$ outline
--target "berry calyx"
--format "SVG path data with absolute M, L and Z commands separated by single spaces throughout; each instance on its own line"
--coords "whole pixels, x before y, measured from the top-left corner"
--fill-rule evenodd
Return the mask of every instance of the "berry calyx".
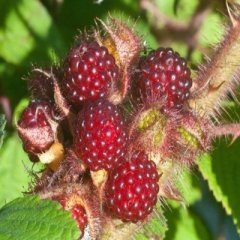
M 118 79 L 118 66 L 116 65 L 114 57 L 108 52 L 107 48 L 100 46 L 97 42 L 93 41 L 94 42 L 83 42 L 78 46 L 71 50 L 66 61 L 65 78 L 63 82 L 63 89 L 66 93 L 66 97 L 70 103 L 77 107 L 81 106 L 82 103 L 91 100 L 96 100 L 107 96 L 109 92 L 112 85 L 112 82 L 116 82 Z
M 76 153 L 87 166 L 93 171 L 103 169 L 108 170 L 113 168 L 121 159 L 124 154 L 127 141 L 125 122 L 118 107 L 105 100 L 100 100 L 93 103 L 87 104 L 77 116 L 76 125 L 76 133 L 74 137 L 74 141 L 75 149 Z
M 31 73 L 27 79 L 28 79 L 28 87 L 31 93 L 33 99 L 40 99 L 46 101 L 54 101 L 54 88 L 53 79 L 51 78 L 51 74 L 48 73 L 52 71 L 57 72 L 57 69 L 52 68 L 51 70 L 49 69 L 33 69 Z
M 136 80 L 141 94 L 144 99 L 152 98 L 157 100 L 160 99 L 165 99 L 163 110 L 167 111 L 171 109 L 181 109 L 185 101 L 189 99 L 190 93 L 190 89 L 192 85 L 192 81 L 190 75 L 190 71 L 187 65 L 186 61 L 170 48 L 160 48 L 156 50 L 151 52 L 147 57 L 143 57 L 140 61 L 139 68 L 139 72 Z
M 49 121 L 52 116 L 52 109 L 49 103 L 44 101 L 40 101 L 36 102 L 31 102 L 28 106 L 23 112 L 18 123 L 17 129 L 20 137 L 23 143 L 23 147 L 26 152 L 30 154 L 36 154 L 41 153 L 45 151 L 53 144 L 54 140 L 54 134 Z
M 125 221 L 137 222 L 146 218 L 152 211 L 157 201 L 157 196 L 159 189 L 158 183 L 159 177 L 156 167 L 155 163 L 153 161 L 149 161 L 147 155 L 143 152 L 135 152 L 129 161 L 126 161 L 121 164 L 110 173 L 106 186 L 106 190 L 107 208 L 117 217 Z

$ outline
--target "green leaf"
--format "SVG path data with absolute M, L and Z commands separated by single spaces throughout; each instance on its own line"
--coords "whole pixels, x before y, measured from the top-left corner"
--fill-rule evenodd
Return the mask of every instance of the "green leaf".
M 77 239 L 81 234 L 74 219 L 71 218 L 70 213 L 62 209 L 60 205 L 52 201 L 46 200 L 41 200 L 35 196 L 28 196 L 23 198 L 19 198 L 9 203 L 0 209 L 0 240 L 40 240 L 44 239 L 59 240 L 73 240 Z
M 233 216 L 233 220 L 236 225 L 240 234 L 240 210 L 239 206 L 240 192 L 240 173 L 239 175 L 240 167 L 240 163 L 239 159 L 240 153 L 240 140 L 238 140 L 230 146 L 226 146 L 226 144 L 222 139 L 216 150 L 210 155 L 206 154 L 201 157 L 198 162 L 199 169 L 203 176 L 207 180 L 210 189 L 213 193 L 217 201 L 221 202 L 227 213 L 228 214 Z
M 3 146 L 0 152 L 0 187 L 1 185 L 0 192 L 0 205 L 2 205 L 6 202 L 8 202 L 18 197 L 22 196 L 22 192 L 26 192 L 28 189 L 28 185 L 31 179 L 30 175 L 27 171 L 27 168 L 30 172 L 38 167 L 41 167 L 37 164 L 33 170 L 33 164 L 28 159 L 28 157 L 22 148 L 22 144 L 20 140 L 16 134 L 12 134 L 14 135 L 8 137 L 4 142 Z
M 181 176 L 178 176 L 176 183 L 177 188 L 180 192 L 182 194 L 183 198 L 186 202 L 187 205 L 195 203 L 195 202 L 201 198 L 202 194 L 201 195 L 201 190 L 199 182 L 196 176 L 193 171 L 194 170 L 184 169 L 183 169 L 181 173 Z
M 2 23 L 0 26 L 0 56 L 6 61 L 13 64 L 19 64 L 23 65 L 25 61 L 29 65 L 29 60 L 38 62 L 42 59 L 46 60 L 47 55 L 50 63 L 51 59 L 51 49 L 62 55 L 65 48 L 64 44 L 60 35 L 50 16 L 45 8 L 40 1 L 32 0 L 34 1 L 24 0 L 13 0 L 7 4 L 3 1 L 0 1 L 0 11 L 5 13 L 0 17 Z
M 5 135 L 5 131 L 4 131 L 6 123 L 6 119 L 4 115 L 0 114 L 0 150 L 3 142 L 3 139 Z
M 209 14 L 204 21 L 202 26 L 200 30 L 199 37 L 199 43 L 204 47 L 210 47 L 219 44 L 219 39 L 221 39 L 223 35 L 225 30 L 222 26 L 223 26 L 223 20 L 221 15 L 213 12 L 214 13 Z
M 170 209 L 170 210 L 166 212 L 166 217 L 168 220 L 168 225 L 169 229 L 166 233 L 166 237 L 165 240 L 181 240 L 185 239 L 194 240 L 210 240 L 211 238 L 209 233 L 206 228 L 197 215 L 192 212 L 188 209 L 186 209 L 181 206 L 179 207 L 174 207 Z

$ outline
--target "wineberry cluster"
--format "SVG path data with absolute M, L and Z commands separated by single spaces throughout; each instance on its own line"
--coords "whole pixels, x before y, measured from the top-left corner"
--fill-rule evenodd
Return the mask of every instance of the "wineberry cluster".
M 100 234 L 101 230 L 102 219 L 113 219 L 118 218 L 126 222 L 132 222 L 145 221 L 152 212 L 160 193 L 164 195 L 165 184 L 169 182 L 161 165 L 167 161 L 177 164 L 191 166 L 196 155 L 204 149 L 208 149 L 209 139 L 207 134 L 206 119 L 199 119 L 190 109 L 187 102 L 191 97 L 191 91 L 192 82 L 186 61 L 170 48 L 159 48 L 146 55 L 141 56 L 142 45 L 139 37 L 126 24 L 114 19 L 110 19 L 108 24 L 102 23 L 106 32 L 102 35 L 98 30 L 88 36 L 84 35 L 77 39 L 76 44 L 69 52 L 63 64 L 46 69 L 34 69 L 29 78 L 29 83 L 32 96 L 31 102 L 23 112 L 17 124 L 19 135 L 22 140 L 24 150 L 28 153 L 31 160 L 35 162 L 40 161 L 46 165 L 45 171 L 37 181 L 33 191 L 41 196 L 42 192 L 53 192 L 52 196 L 48 194 L 48 198 L 60 202 L 65 209 L 69 210 L 77 221 L 82 232 L 88 224 L 92 235 Z M 78 196 L 77 200 L 71 196 Z

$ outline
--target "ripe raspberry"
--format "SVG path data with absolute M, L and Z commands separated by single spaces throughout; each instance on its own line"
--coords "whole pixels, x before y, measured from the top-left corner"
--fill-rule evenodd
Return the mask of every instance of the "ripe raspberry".
M 147 156 L 143 151 L 134 153 L 129 162 L 125 161 L 111 172 L 107 182 L 106 188 L 106 192 L 107 206 L 110 211 L 119 218 L 125 221 L 137 222 L 137 221 L 145 219 L 152 211 L 156 203 L 157 199 L 157 194 L 159 190 L 158 182 L 159 178 L 155 163 L 153 161 L 149 161 Z
M 42 101 L 40 102 L 34 102 L 30 103 L 28 107 L 24 110 L 18 122 L 18 131 L 19 135 L 22 140 L 24 149 L 27 153 L 31 154 L 35 154 L 40 153 L 46 150 L 51 146 L 54 141 L 53 131 L 52 130 L 48 119 L 51 115 L 51 107 L 48 102 Z
M 77 47 L 72 49 L 67 59 L 66 64 L 66 70 L 65 79 L 63 83 L 63 89 L 64 89 L 68 99 L 71 103 L 77 107 L 83 102 L 90 100 L 95 100 L 99 98 L 104 97 L 108 94 L 112 82 L 118 80 L 118 68 L 116 64 L 113 56 L 109 54 L 107 48 L 99 46 L 97 42 L 83 42 Z
M 120 112 L 116 106 L 105 100 L 100 100 L 93 103 L 90 103 L 84 107 L 77 117 L 76 128 L 76 133 L 74 137 L 75 148 L 76 152 L 85 164 L 88 165 L 91 170 L 95 171 L 101 169 L 111 169 L 116 164 L 120 161 L 120 157 L 124 155 L 125 148 L 127 139 L 124 120 Z
M 140 62 L 140 71 L 137 77 L 137 84 L 144 98 L 152 97 L 158 99 L 166 96 L 166 102 L 163 107 L 163 110 L 176 109 L 181 109 L 185 101 L 189 98 L 190 94 L 190 89 L 192 85 L 192 81 L 190 75 L 190 71 L 185 60 L 179 56 L 178 52 L 174 52 L 171 48 L 160 48 L 151 52 L 146 58 L 142 58 Z

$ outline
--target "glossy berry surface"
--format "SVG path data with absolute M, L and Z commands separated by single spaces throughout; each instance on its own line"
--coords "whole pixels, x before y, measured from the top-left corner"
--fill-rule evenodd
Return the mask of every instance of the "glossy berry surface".
M 24 150 L 30 154 L 40 153 L 48 149 L 54 141 L 53 132 L 49 123 L 49 119 L 47 119 L 51 116 L 52 110 L 51 112 L 51 107 L 49 103 L 44 101 L 39 101 L 37 102 L 31 102 L 28 106 L 23 112 L 18 123 L 18 132 L 21 139 L 22 139 Z
M 72 105 L 78 106 L 85 102 L 91 100 L 95 100 L 107 96 L 113 82 L 118 79 L 118 68 L 116 64 L 113 56 L 109 54 L 107 48 L 99 46 L 97 42 L 83 42 L 77 47 L 72 49 L 70 52 L 66 62 L 65 78 L 63 84 L 63 90 L 65 91 L 67 98 Z
M 106 186 L 106 190 L 107 208 L 117 217 L 125 221 L 138 222 L 136 221 L 144 220 L 152 211 L 156 203 L 157 199 L 157 194 L 159 190 L 158 182 L 159 178 L 155 163 L 153 161 L 149 161 L 147 155 L 143 152 L 137 152 L 133 154 L 130 160 L 123 163 L 116 168 L 111 172 Z
M 171 48 L 159 48 L 140 60 L 139 69 L 139 73 L 136 80 L 141 94 L 143 98 L 164 99 L 164 103 L 163 110 L 176 109 L 181 109 L 185 101 L 189 98 L 190 94 L 190 89 L 192 85 L 192 81 L 190 75 L 190 71 L 185 60 L 179 56 L 178 52 L 174 52 Z
M 86 105 L 83 109 L 78 115 L 76 122 L 76 133 L 74 137 L 74 141 L 75 147 L 76 152 L 84 163 L 93 171 L 101 169 L 105 169 L 107 170 L 113 168 L 120 160 L 120 159 L 124 154 L 127 141 L 125 123 L 120 111 L 116 106 L 105 100 L 100 100 L 93 103 Z

